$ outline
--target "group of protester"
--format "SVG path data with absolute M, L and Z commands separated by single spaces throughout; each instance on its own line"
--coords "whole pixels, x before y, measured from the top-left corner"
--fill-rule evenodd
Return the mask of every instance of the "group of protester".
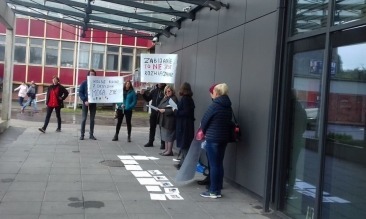
M 148 147 L 153 147 L 157 124 L 160 128 L 161 144 L 160 150 L 162 148 L 161 156 L 173 156 L 173 145 L 175 140 L 180 152 L 180 161 L 177 167 L 178 169 L 182 165 L 189 150 L 192 141 L 195 135 L 194 120 L 195 122 L 194 111 L 195 107 L 191 85 L 185 81 L 179 88 L 179 101 L 176 95 L 173 86 L 162 83 L 157 84 L 153 89 L 147 92 L 141 91 L 143 98 L 147 101 L 151 101 L 151 105 L 156 109 L 151 109 L 150 120 L 149 141 L 143 146 Z M 201 197 L 214 198 L 220 198 L 224 174 L 223 161 L 226 147 L 230 137 L 230 127 L 232 115 L 231 102 L 228 96 L 228 86 L 224 83 L 212 85 L 209 90 L 212 101 L 200 122 L 200 126 L 205 136 L 205 148 L 209 165 L 209 181 L 208 191 L 201 193 Z M 131 143 L 131 136 L 132 126 L 131 124 L 132 114 L 137 102 L 137 97 L 131 81 L 125 81 L 123 88 L 123 102 L 117 103 L 115 108 L 117 121 L 115 134 L 111 141 L 117 141 L 121 126 L 124 117 L 126 117 L 127 131 L 127 141 Z M 45 133 L 53 110 L 55 110 L 57 119 L 57 132 L 61 132 L 61 117 L 60 112 L 63 107 L 63 102 L 68 96 L 69 92 L 60 83 L 60 79 L 55 75 L 52 80 L 53 84 L 48 88 L 46 98 L 47 114 L 43 125 L 38 131 Z M 90 115 L 90 124 L 89 139 L 93 140 L 97 140 L 94 135 L 94 131 L 96 108 L 96 103 L 89 103 L 88 98 L 87 79 L 81 83 L 79 90 L 79 96 L 82 101 L 82 115 L 80 140 L 84 140 L 85 132 L 85 128 L 88 112 Z M 19 103 L 22 107 L 22 112 L 29 103 L 35 102 L 34 97 L 27 94 L 33 91 L 35 97 L 35 85 L 32 80 L 32 85 L 28 88 L 24 83 L 14 90 L 19 90 Z M 92 69 L 88 72 L 87 76 L 96 76 L 96 72 Z M 27 103 L 23 105 L 24 93 L 29 96 Z
M 34 113 L 36 113 L 38 112 L 36 99 L 36 84 L 32 80 L 30 84 L 29 86 L 24 82 L 21 83 L 18 87 L 14 89 L 14 91 L 18 91 L 18 100 L 19 104 L 21 107 L 21 113 L 24 113 L 25 108 L 28 106 L 33 106 Z M 28 98 L 26 102 L 24 104 L 24 101 L 26 97 Z

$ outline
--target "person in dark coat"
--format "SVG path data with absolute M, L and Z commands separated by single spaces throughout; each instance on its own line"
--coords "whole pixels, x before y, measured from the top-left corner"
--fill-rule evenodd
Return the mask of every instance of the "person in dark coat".
M 194 120 L 195 122 L 194 113 L 195 105 L 192 97 L 193 95 L 190 84 L 186 82 L 180 87 L 179 94 L 181 98 L 177 105 L 178 109 L 175 111 L 177 124 L 176 127 L 176 136 L 177 146 L 180 150 L 181 157 L 179 163 L 175 166 L 179 169 L 183 162 L 187 154 L 192 141 L 194 137 Z
M 87 79 L 81 83 L 79 90 L 79 96 L 83 103 L 82 106 L 82 112 L 81 131 L 80 140 L 84 140 L 85 128 L 88 112 L 89 110 L 90 114 L 90 122 L 89 139 L 93 140 L 97 140 L 94 135 L 95 116 L 97 107 L 96 103 L 89 103 L 88 98 L 88 92 Z M 87 74 L 87 76 L 96 76 L 96 73 L 94 69 L 90 69 Z
M 201 121 L 201 128 L 205 136 L 205 147 L 210 169 L 210 185 L 208 191 L 201 193 L 200 196 L 208 198 L 221 198 L 221 191 L 223 184 L 224 170 L 223 163 L 226 147 L 231 135 L 231 129 L 232 111 L 230 98 L 228 96 L 228 88 L 227 84 L 223 83 L 215 85 L 211 96 L 213 100 L 204 115 Z
M 52 113 L 54 109 L 56 113 L 57 121 L 58 126 L 57 127 L 56 132 L 61 132 L 61 116 L 60 112 L 63 107 L 63 101 L 68 97 L 69 93 L 64 86 L 63 86 L 59 83 L 60 81 L 58 77 L 54 76 L 52 80 L 53 84 L 49 87 L 47 92 L 46 99 L 47 112 L 45 120 L 43 127 L 37 129 L 41 132 L 45 133 Z
M 166 85 L 167 84 L 162 83 L 158 83 L 155 88 L 148 92 L 143 92 L 145 91 L 141 90 L 141 93 L 146 102 L 152 101 L 151 105 L 157 107 L 161 101 L 164 97 L 164 89 Z M 155 139 L 156 127 L 158 123 L 158 112 L 154 110 L 151 110 L 150 118 L 149 122 L 150 124 L 149 137 L 149 141 L 143 146 L 146 147 L 153 147 L 153 143 Z M 160 149 L 164 149 L 165 147 L 165 142 L 161 140 L 161 145 Z
M 171 100 L 175 102 L 175 104 L 179 101 L 175 95 L 175 93 L 173 87 L 169 85 L 167 85 L 164 90 L 165 97 L 164 95 L 164 97 L 158 106 L 158 119 L 160 127 L 161 133 L 161 138 L 165 143 L 165 150 L 159 155 L 166 156 L 173 156 L 173 152 L 172 150 L 174 141 L 176 140 L 176 119 L 175 114 L 169 102 Z

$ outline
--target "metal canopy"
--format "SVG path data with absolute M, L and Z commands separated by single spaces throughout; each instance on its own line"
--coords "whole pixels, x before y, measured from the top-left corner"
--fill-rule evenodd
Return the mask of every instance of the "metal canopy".
M 203 7 L 209 7 L 215 10 L 219 10 L 222 6 L 227 7 L 228 5 L 212 0 L 155 0 L 151 1 L 137 0 L 6 0 L 9 6 L 16 14 L 21 15 L 29 16 L 34 18 L 50 20 L 66 23 L 81 28 L 81 36 L 85 38 L 85 32 L 90 28 L 94 28 L 136 37 L 152 39 L 161 35 L 168 37 L 175 35 L 169 31 L 172 27 L 180 28 L 181 22 L 185 19 L 195 19 L 195 13 Z

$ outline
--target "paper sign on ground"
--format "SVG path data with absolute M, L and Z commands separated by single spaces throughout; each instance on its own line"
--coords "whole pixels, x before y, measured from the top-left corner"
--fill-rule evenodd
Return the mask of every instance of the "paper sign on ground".
M 168 178 L 165 176 L 154 176 L 152 177 L 158 181 L 168 181 Z
M 150 193 L 151 200 L 166 200 L 166 196 L 163 194 L 158 194 Z
M 149 160 L 159 160 L 161 158 L 152 157 L 148 157 Z
M 131 164 L 129 165 L 134 164 L 139 164 L 134 160 L 120 160 L 125 164 Z
M 153 175 L 160 175 L 163 173 L 161 171 L 157 170 L 148 170 L 149 173 Z
M 141 185 L 160 185 L 160 182 L 158 182 L 153 178 L 137 178 L 137 179 Z
M 150 159 L 146 156 L 134 156 L 132 157 L 136 160 L 148 160 Z
M 182 196 L 179 194 L 165 194 L 168 198 L 170 200 L 184 200 Z
M 160 182 L 160 186 L 163 187 L 171 187 L 174 185 L 172 183 L 168 182 Z
M 128 155 L 118 155 L 119 159 L 124 160 L 134 159 L 132 156 Z
M 132 174 L 136 177 L 151 177 L 151 175 L 146 171 L 131 171 Z
M 146 186 L 147 191 L 154 192 L 161 192 L 160 186 Z
M 126 170 L 142 170 L 141 166 L 137 165 L 125 165 Z
M 179 192 L 178 188 L 164 188 L 165 192 L 165 193 L 172 194 L 170 193 L 178 194 Z

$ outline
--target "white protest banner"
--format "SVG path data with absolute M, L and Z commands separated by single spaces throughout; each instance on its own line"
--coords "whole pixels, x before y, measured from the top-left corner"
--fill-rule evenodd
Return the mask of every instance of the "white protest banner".
M 92 76 L 88 76 L 87 78 L 88 90 L 88 101 L 91 103 L 116 103 L 123 102 L 123 77 L 114 77 Z
M 141 82 L 156 83 L 167 83 L 174 84 L 175 82 L 177 63 L 177 58 L 178 58 L 177 54 L 141 54 L 141 65 L 140 69 L 141 75 Z

